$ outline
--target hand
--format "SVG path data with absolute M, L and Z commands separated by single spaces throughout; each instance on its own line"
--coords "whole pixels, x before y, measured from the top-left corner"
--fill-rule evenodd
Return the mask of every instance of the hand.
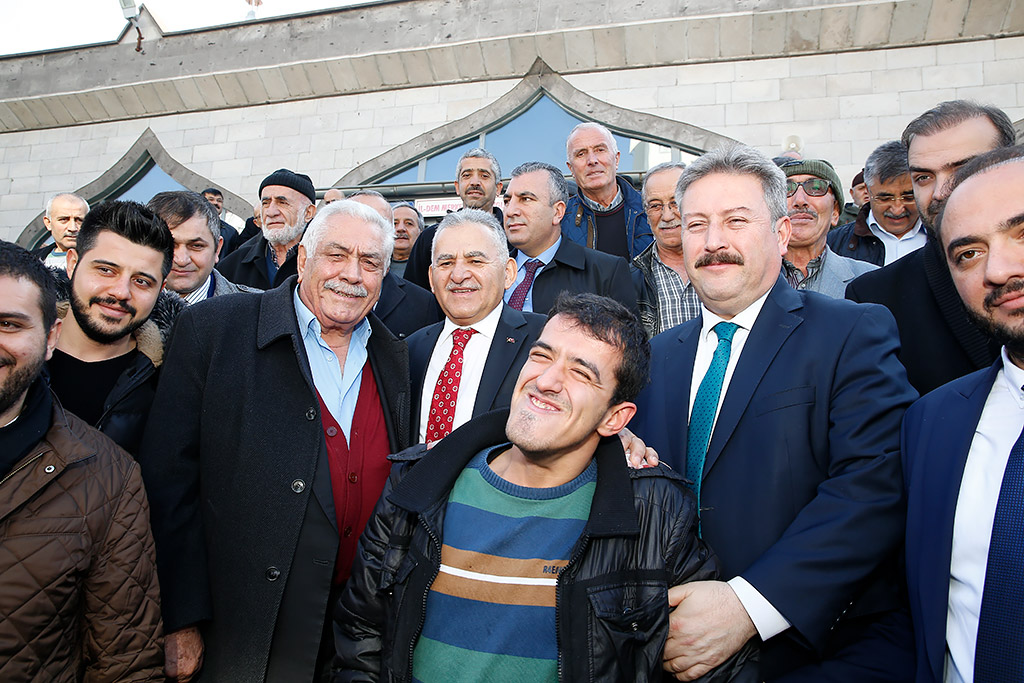
M 659 462 L 658 454 L 655 449 L 646 446 L 644 442 L 627 428 L 623 428 L 619 433 L 621 442 L 626 455 L 627 463 L 632 469 L 641 469 L 647 467 L 656 467 Z
M 663 656 L 663 668 L 682 681 L 695 680 L 727 660 L 758 632 L 732 588 L 726 583 L 718 581 L 700 581 L 674 587 L 669 590 L 669 605 L 675 608 L 670 616 L 670 629 Z
M 168 678 L 173 679 L 181 683 L 187 683 L 195 677 L 202 665 L 204 647 L 202 637 L 197 626 L 193 626 L 165 635 L 165 673 Z

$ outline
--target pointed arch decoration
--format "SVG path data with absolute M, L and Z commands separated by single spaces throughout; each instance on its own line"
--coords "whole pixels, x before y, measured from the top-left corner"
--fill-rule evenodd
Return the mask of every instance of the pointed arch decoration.
M 248 216 L 252 208 L 244 199 L 186 167 L 172 157 L 163 146 L 151 128 L 147 128 L 123 156 L 105 172 L 93 181 L 82 187 L 72 191 L 86 199 L 91 206 L 108 199 L 119 197 L 156 166 L 185 188 L 199 192 L 209 187 L 218 187 L 223 191 L 226 209 L 241 216 Z M 26 247 L 36 247 L 49 235 L 42 220 L 44 211 L 41 211 L 26 227 L 18 238 L 17 243 Z
M 491 104 L 467 116 L 424 133 L 356 167 L 341 177 L 333 187 L 355 187 L 380 182 L 426 158 L 478 138 L 485 131 L 495 129 L 517 117 L 545 95 L 570 114 L 583 120 L 600 122 L 615 133 L 660 145 L 679 149 L 694 155 L 736 143 L 733 139 L 693 125 L 616 106 L 598 99 L 576 88 L 547 65 L 541 58 L 537 58 L 530 70 L 514 88 Z

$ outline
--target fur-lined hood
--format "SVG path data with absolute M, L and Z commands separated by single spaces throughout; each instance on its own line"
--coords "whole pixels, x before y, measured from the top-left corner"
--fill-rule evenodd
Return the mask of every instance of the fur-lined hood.
M 139 351 L 149 358 L 155 367 L 161 367 L 165 348 L 177 317 L 188 306 L 179 295 L 169 290 L 162 289 L 149 317 L 133 334 Z M 70 279 L 64 269 L 51 268 L 57 287 L 57 314 L 63 320 L 70 308 Z

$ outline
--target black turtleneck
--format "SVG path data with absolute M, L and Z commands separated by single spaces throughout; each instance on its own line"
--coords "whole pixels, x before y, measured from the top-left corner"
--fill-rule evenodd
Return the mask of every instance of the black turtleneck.
M 0 429 L 0 476 L 6 476 L 20 460 L 26 456 L 44 437 L 51 426 L 52 400 L 49 387 L 41 375 L 30 386 L 21 412 L 17 419 Z

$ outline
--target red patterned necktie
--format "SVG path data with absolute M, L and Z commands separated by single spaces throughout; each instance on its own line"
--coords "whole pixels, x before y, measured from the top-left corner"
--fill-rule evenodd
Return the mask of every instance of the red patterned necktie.
M 441 439 L 451 433 L 463 365 L 463 351 L 475 329 L 456 329 L 453 333 L 453 346 L 447 364 L 439 376 L 433 393 L 426 434 L 426 442 L 432 442 Z
M 515 289 L 509 299 L 508 305 L 517 310 L 522 310 L 527 296 L 533 283 L 536 271 L 545 264 L 535 258 L 524 262 L 524 267 L 526 271 L 523 281 Z

